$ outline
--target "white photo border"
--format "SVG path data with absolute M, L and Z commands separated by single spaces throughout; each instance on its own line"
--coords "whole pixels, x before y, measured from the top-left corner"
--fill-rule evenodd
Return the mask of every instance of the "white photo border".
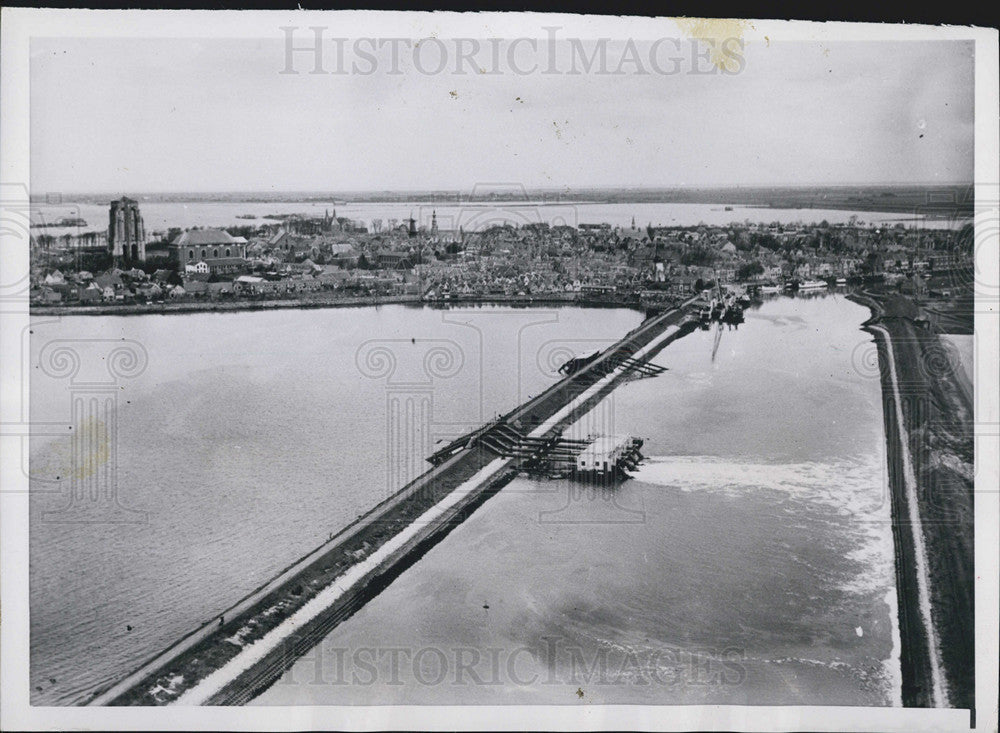
M 78 729 L 109 730 L 159 729 L 166 730 L 223 729 L 236 730 L 369 729 L 482 730 L 544 729 L 747 730 L 865 730 L 908 731 L 969 729 L 968 713 L 962 710 L 889 708 L 611 705 L 521 706 L 450 706 L 170 708 L 31 707 L 29 700 L 28 511 L 27 479 L 19 469 L 19 437 L 27 428 L 27 355 L 22 353 L 22 339 L 29 323 L 27 296 L 0 300 L 0 422 L 0 543 L 0 601 L 2 605 L 0 676 L 0 728 L 7 730 Z M 29 46 L 31 37 L 270 38 L 281 25 L 336 27 L 343 37 L 378 34 L 421 38 L 429 36 L 516 37 L 554 24 L 576 38 L 631 37 L 635 39 L 684 36 L 676 24 L 668 18 L 583 16 L 529 13 L 380 12 L 366 11 L 117 11 L 4 8 L 0 36 L 0 183 L 3 191 L 29 191 Z M 975 42 L 975 178 L 977 201 L 998 201 L 998 35 L 995 29 L 901 25 L 752 20 L 745 30 L 746 43 L 765 43 L 764 39 L 809 41 L 970 40 Z M 997 715 L 998 636 L 998 492 L 1000 484 L 998 386 L 995 378 L 976 385 L 977 452 L 976 545 L 976 717 L 980 728 L 995 729 Z M 995 305 L 976 305 L 976 373 L 997 376 L 1000 316 Z M 28 248 L 4 244 L 0 261 L 0 284 L 16 283 L 28 274 Z M 979 248 L 977 267 L 990 273 L 1000 269 L 994 228 L 994 246 Z

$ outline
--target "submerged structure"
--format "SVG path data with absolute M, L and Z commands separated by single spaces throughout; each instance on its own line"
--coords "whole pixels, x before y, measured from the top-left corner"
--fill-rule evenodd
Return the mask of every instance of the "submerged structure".
M 485 426 L 471 436 L 463 436 L 465 446 L 479 445 L 499 457 L 517 460 L 517 469 L 532 475 L 559 478 L 570 476 L 582 480 L 615 481 L 628 478 L 628 470 L 635 470 L 642 458 L 640 451 L 644 440 L 628 435 L 614 435 L 592 434 L 583 439 L 567 438 L 562 436 L 561 432 L 551 437 L 536 437 L 525 434 L 507 422 L 499 420 Z M 427 459 L 437 465 L 452 455 L 456 446 L 449 444 Z
M 576 457 L 573 474 L 581 478 L 594 478 L 600 480 L 613 479 L 626 476 L 626 471 L 635 469 L 642 458 L 640 451 L 643 441 L 630 435 L 600 435 L 588 437 L 589 441 Z
M 703 328 L 707 328 L 710 323 L 714 322 L 738 325 L 744 322 L 744 309 L 745 301 L 742 295 L 731 292 L 723 292 L 720 285 L 717 291 L 711 298 L 700 301 L 697 311 L 699 319 Z

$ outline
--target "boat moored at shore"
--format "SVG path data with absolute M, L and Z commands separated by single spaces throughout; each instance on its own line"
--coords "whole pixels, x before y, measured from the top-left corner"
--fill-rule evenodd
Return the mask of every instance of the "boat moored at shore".
M 806 280 L 799 283 L 798 288 L 800 290 L 814 290 L 826 288 L 828 287 L 828 282 L 821 280 Z

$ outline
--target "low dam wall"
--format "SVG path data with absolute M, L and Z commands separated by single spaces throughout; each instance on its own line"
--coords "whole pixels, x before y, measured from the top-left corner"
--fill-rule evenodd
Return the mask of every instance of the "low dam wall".
M 88 705 L 243 704 L 274 683 L 293 663 L 421 557 L 430 548 L 518 474 L 517 459 L 504 458 L 471 441 L 363 515 L 297 562 L 139 667 L 123 679 L 92 697 Z M 628 369 L 617 366 L 622 356 L 641 362 L 652 358 L 659 350 L 697 327 L 684 319 L 688 304 L 646 320 L 581 370 L 561 380 L 501 418 L 533 437 L 552 437 L 589 410 L 630 376 Z
M 916 325 L 916 308 L 907 299 L 895 294 L 868 293 L 849 297 L 872 310 L 872 318 L 863 326 L 876 340 L 881 378 L 891 500 L 901 644 L 902 697 L 904 706 L 975 708 L 975 582 L 974 553 L 973 405 L 936 333 Z

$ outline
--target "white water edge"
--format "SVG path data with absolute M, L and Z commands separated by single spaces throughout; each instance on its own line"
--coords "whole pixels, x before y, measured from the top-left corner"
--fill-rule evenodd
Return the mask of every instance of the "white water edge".
M 901 404 L 891 336 L 887 330 L 879 326 L 871 326 L 884 335 L 891 379 L 896 420 L 901 450 L 904 483 L 907 497 L 908 512 L 915 550 L 918 603 L 927 634 L 931 673 L 931 692 L 932 702 L 935 707 L 948 707 L 948 691 L 940 663 L 939 641 L 932 617 L 929 590 L 928 564 L 920 515 L 917 502 L 916 478 L 913 468 Z

